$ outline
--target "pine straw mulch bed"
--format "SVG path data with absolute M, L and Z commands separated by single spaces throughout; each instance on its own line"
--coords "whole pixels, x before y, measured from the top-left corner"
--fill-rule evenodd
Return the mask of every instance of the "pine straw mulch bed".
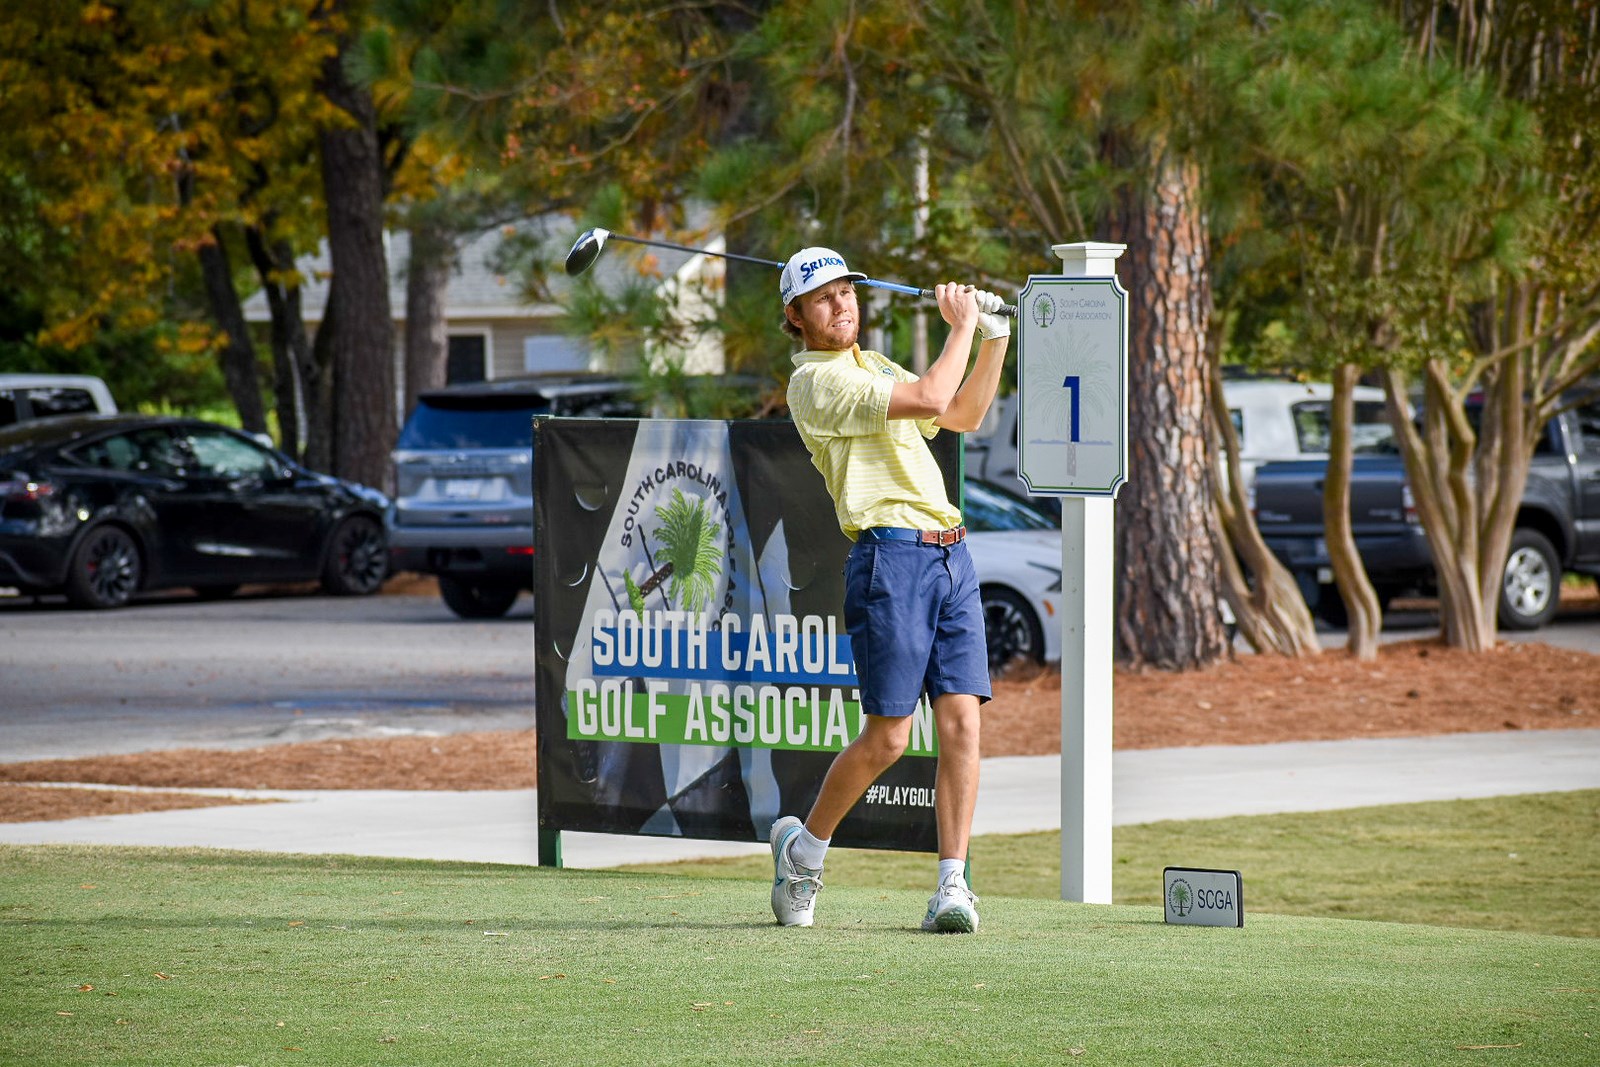
M 1600 726 L 1600 656 L 1535 644 L 1503 644 L 1483 656 L 1454 651 L 1431 639 L 1384 645 L 1376 662 L 1362 665 L 1337 650 L 1306 660 L 1247 655 L 1206 670 L 1179 674 L 1118 670 L 1114 745 L 1128 749 Z M 483 790 L 523 789 L 535 786 L 534 733 L 530 730 L 387 739 L 326 740 L 233 751 L 183 749 L 101 757 L 0 764 L 0 822 L 38 821 L 230 803 L 230 798 L 203 795 L 30 787 L 27 783 L 91 783 L 151 788 Z M 994 701 L 984 708 L 984 756 L 1049 754 L 1060 751 L 1060 685 L 1055 670 L 1030 669 L 996 680 Z

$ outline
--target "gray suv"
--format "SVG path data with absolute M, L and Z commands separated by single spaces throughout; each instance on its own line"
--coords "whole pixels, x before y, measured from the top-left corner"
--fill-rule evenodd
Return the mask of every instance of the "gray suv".
M 444 603 L 460 617 L 497 618 L 509 612 L 520 591 L 532 589 L 533 530 L 532 419 L 535 415 L 606 417 L 637 417 L 641 412 L 626 379 L 594 375 L 556 374 L 464 384 L 423 394 L 403 428 L 392 456 L 396 474 L 396 494 L 386 522 L 392 570 L 436 574 Z

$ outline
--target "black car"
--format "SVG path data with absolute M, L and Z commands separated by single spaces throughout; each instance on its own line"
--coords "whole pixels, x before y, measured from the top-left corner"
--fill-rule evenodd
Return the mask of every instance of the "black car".
M 331 594 L 358 595 L 375 593 L 387 575 L 383 520 L 388 498 L 373 489 L 312 472 L 242 432 L 194 419 L 135 415 L 85 415 L 44 419 L 0 429 L 0 584 L 33 594 L 64 593 L 74 605 L 89 608 L 119 607 L 140 591 L 186 586 L 207 597 L 227 597 L 243 583 L 317 580 Z

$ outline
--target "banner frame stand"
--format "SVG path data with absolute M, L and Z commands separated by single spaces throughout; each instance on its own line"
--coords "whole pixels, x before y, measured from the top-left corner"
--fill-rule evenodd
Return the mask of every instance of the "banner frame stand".
M 537 866 L 563 868 L 562 835 L 560 830 L 548 830 L 541 827 L 537 832 Z

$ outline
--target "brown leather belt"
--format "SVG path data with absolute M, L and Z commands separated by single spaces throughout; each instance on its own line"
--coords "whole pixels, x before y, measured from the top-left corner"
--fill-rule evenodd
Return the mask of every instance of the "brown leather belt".
M 924 530 L 894 527 L 874 527 L 863 530 L 862 535 L 877 540 L 904 540 L 931 546 L 946 547 L 963 541 L 967 534 L 966 526 L 962 525 L 951 529 L 943 530 Z

